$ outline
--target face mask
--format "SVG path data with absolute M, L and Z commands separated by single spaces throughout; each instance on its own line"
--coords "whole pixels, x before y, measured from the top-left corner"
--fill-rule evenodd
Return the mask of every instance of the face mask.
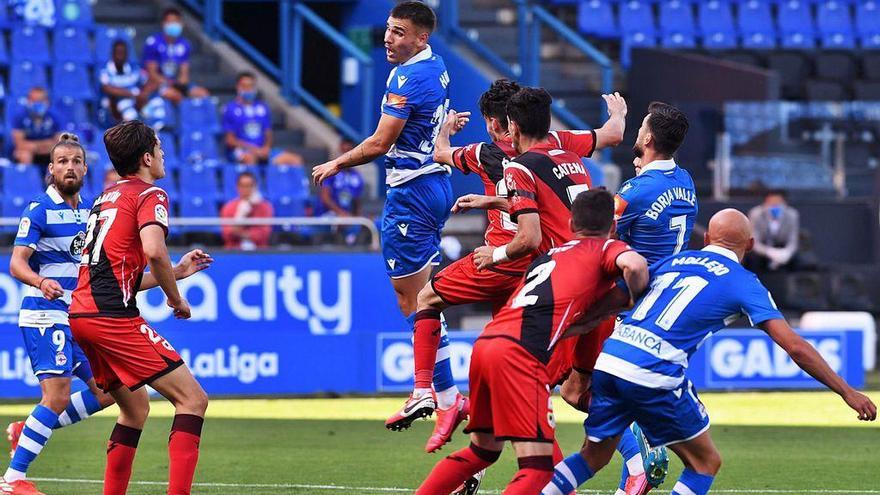
M 38 102 L 29 103 L 28 108 L 31 113 L 42 116 L 47 112 L 48 106 L 46 102 L 42 101 L 36 101 Z
M 179 37 L 182 33 L 183 28 L 182 24 L 178 23 L 168 23 L 163 26 L 164 33 L 168 36 L 174 38 Z
M 782 206 L 773 206 L 768 208 L 768 210 L 771 216 L 775 219 L 777 219 L 781 217 L 783 213 L 784 209 Z
M 244 100 L 250 102 L 254 101 L 256 99 L 257 95 L 256 91 L 239 91 L 238 96 Z

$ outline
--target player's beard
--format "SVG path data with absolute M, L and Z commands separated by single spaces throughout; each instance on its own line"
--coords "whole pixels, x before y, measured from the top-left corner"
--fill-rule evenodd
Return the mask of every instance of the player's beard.
M 71 182 L 66 179 L 68 178 L 64 178 L 60 181 L 53 181 L 55 186 L 63 195 L 67 196 L 71 196 L 77 194 L 81 190 L 83 183 L 83 179 L 81 178 L 75 179 Z
M 632 148 L 632 151 L 635 157 L 638 158 L 643 158 L 644 153 L 644 149 L 640 146 L 638 142 L 635 142 Z

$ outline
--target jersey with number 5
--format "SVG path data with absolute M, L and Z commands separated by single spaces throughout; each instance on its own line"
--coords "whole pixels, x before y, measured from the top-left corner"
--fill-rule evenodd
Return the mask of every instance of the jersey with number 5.
M 618 237 L 628 243 L 651 264 L 687 248 L 698 210 L 695 187 L 690 174 L 670 160 L 654 161 L 639 175 L 625 182 L 615 198 Z
M 636 303 L 633 309 L 617 326 L 605 344 L 594 368 L 648 388 L 675 389 L 682 383 L 690 358 L 706 338 L 737 320 L 745 313 L 754 326 L 768 320 L 782 318 L 770 294 L 754 274 L 742 267 L 734 253 L 726 249 L 711 245 L 699 251 L 686 251 L 667 258 L 652 266 L 649 289 Z
M 139 234 L 142 229 L 150 225 L 158 225 L 168 234 L 169 206 L 167 193 L 161 188 L 135 178 L 121 180 L 104 191 L 96 201 L 88 219 L 86 239 L 79 271 L 78 285 L 72 296 L 70 316 L 135 317 L 139 315 L 135 300 L 147 263 Z
M 580 238 L 568 242 L 538 257 L 530 266 L 525 277 L 506 304 L 486 327 L 480 338 L 506 338 L 517 342 L 542 363 L 547 364 L 555 347 L 566 329 L 607 292 L 622 274 L 616 263 L 619 255 L 632 249 L 626 244 L 618 240 L 595 238 Z
M 570 224 L 572 203 L 579 193 L 589 190 L 592 185 L 591 178 L 578 154 L 561 147 L 560 143 L 549 140 L 533 147 L 504 166 L 505 185 L 508 191 L 510 217 L 515 223 L 520 215 L 528 213 L 539 213 L 542 239 L 536 254 L 546 253 L 549 249 L 563 244 L 572 238 Z

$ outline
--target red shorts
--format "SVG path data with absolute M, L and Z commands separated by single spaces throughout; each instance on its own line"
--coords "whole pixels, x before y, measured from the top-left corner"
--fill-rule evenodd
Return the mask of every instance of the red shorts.
M 125 384 L 132 391 L 151 382 L 184 364 L 183 360 L 173 348 L 170 343 L 149 326 L 143 318 L 82 317 L 69 319 L 72 334 L 85 353 L 90 363 L 98 387 L 105 391 L 115 390 Z
M 470 418 L 465 432 L 492 433 L 498 441 L 553 442 L 555 424 L 545 366 L 520 345 L 506 338 L 481 338 L 476 341 L 471 358 L 469 379 L 470 391 Z
M 482 302 L 492 303 L 493 316 L 504 305 L 518 286 L 522 278 L 522 274 L 506 273 L 490 270 L 477 270 L 473 262 L 473 252 L 454 262 L 436 274 L 431 281 L 434 292 L 439 296 L 442 301 L 451 306 Z

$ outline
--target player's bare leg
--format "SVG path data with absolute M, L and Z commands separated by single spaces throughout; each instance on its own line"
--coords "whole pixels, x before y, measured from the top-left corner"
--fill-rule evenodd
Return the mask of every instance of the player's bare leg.
M 169 440 L 169 482 L 168 495 L 190 495 L 194 473 L 198 461 L 200 437 L 208 402 L 208 396 L 186 366 L 181 366 L 149 384 L 175 406 L 175 415 Z
M 722 462 L 721 456 L 710 436 L 709 430 L 690 440 L 676 444 L 669 445 L 669 449 L 676 453 L 685 466 L 684 470 L 672 490 L 672 495 L 694 493 L 698 495 L 703 495 L 708 492 L 715 477 L 720 469 Z
M 500 456 L 504 443 L 496 440 L 493 435 L 485 433 L 470 433 L 471 444 L 467 447 L 451 454 L 439 462 L 433 469 L 427 478 L 417 490 L 415 495 L 446 495 L 450 493 L 467 480 L 494 463 Z
M 124 495 L 127 490 L 132 470 L 132 466 L 140 436 L 148 416 L 150 407 L 149 399 L 146 389 L 142 387 L 134 391 L 130 391 L 127 387 L 122 386 L 110 392 L 119 407 L 119 417 L 108 442 L 107 457 L 104 479 L 103 495 Z
M 506 495 L 532 495 L 537 493 L 551 481 L 554 471 L 552 455 L 553 451 L 553 444 L 545 442 L 512 442 L 517 455 L 519 470 L 515 473 L 513 478 L 502 493 Z

